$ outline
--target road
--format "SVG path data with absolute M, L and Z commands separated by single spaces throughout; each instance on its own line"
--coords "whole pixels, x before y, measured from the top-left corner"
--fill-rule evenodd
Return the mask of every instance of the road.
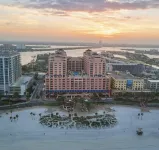
M 43 91 L 44 85 L 44 84 L 43 80 L 39 80 L 38 82 L 37 80 L 37 85 L 30 100 L 33 101 L 33 100 L 37 100 L 37 96 L 41 97 L 40 96 L 40 92 Z

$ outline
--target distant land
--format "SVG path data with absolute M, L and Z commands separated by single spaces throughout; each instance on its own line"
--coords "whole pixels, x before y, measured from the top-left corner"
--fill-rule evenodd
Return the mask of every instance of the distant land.
M 40 42 L 26 41 L 0 41 L 0 44 L 18 44 L 22 43 L 28 45 L 52 45 L 67 46 L 99 46 L 99 43 L 93 43 L 77 42 L 42 42 L 38 41 Z M 132 47 L 136 48 L 134 47 L 141 48 L 159 48 L 159 45 L 142 44 L 117 44 L 113 43 L 115 44 L 110 43 L 112 44 L 108 43 L 102 43 L 102 47 Z

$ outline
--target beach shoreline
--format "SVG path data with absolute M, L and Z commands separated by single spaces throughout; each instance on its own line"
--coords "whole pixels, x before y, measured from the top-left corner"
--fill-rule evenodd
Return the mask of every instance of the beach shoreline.
M 14 112 L 22 111 L 37 108 L 49 108 L 58 109 L 56 110 L 65 112 L 67 111 L 63 109 L 59 106 L 53 104 L 55 103 L 49 103 L 49 106 L 48 103 L 43 103 L 45 104 L 29 105 L 25 106 L 13 107 L 12 108 L 9 106 L 10 107 L 5 107 L 5 108 L 4 110 L 1 106 L 0 109 L 0 115 L 4 113 L 9 112 L 11 110 Z M 141 111 L 141 107 L 139 105 L 135 105 L 121 104 L 98 104 L 97 107 L 90 110 L 89 113 L 92 112 L 92 113 L 96 111 L 95 110 L 97 111 L 105 109 L 107 112 L 109 108 L 112 108 L 116 106 L 123 107 L 133 108 L 140 109 Z M 151 110 L 159 110 L 159 106 L 153 107 L 152 105 L 151 107 L 147 107 Z M 72 111 L 75 113 L 82 113 L 77 111 L 77 110 Z M 99 107 L 101 106 L 104 108 Z M 82 114 L 85 113 L 84 111 Z

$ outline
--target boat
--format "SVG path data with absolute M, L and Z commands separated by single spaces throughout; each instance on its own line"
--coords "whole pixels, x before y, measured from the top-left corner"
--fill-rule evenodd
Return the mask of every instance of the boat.
M 142 128 L 137 128 L 139 129 L 135 132 L 139 135 L 142 135 L 143 133 Z

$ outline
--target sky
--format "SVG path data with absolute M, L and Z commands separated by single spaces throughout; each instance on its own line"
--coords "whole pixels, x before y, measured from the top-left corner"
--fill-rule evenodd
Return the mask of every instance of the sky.
M 113 43 L 136 44 L 159 44 L 159 0 L 0 0 L 0 41 L 37 41 L 60 42 L 97 42 L 101 40 L 106 43 Z

